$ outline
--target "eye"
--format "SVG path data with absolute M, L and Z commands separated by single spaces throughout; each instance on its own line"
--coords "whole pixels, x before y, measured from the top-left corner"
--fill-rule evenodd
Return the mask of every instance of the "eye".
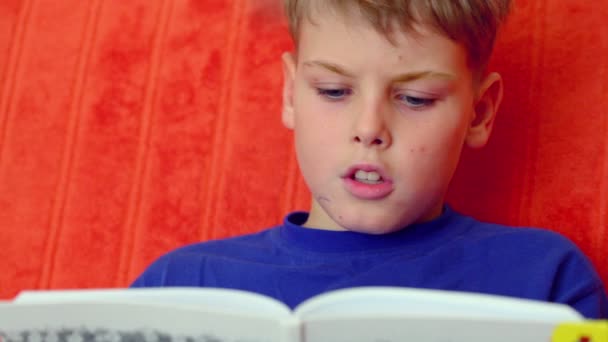
M 316 88 L 318 95 L 319 95 L 330 100 L 336 101 L 337 100 L 341 100 L 348 96 L 352 94 L 352 90 L 345 88 Z
M 397 98 L 400 101 L 404 103 L 409 107 L 415 109 L 421 109 L 432 106 L 436 101 L 436 99 L 434 98 L 426 98 L 413 96 L 403 95 L 398 95 Z

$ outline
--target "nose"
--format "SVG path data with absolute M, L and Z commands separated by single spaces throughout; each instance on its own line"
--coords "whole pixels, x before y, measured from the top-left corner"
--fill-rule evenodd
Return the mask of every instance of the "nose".
M 352 140 L 355 143 L 362 144 L 367 147 L 385 148 L 391 145 L 391 136 L 387 120 L 387 114 L 382 104 L 368 106 L 363 110 L 362 110 L 356 118 L 354 125 Z

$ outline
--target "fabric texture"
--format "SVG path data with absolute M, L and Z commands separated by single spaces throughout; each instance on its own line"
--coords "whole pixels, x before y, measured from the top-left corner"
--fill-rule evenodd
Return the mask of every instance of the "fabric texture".
M 281 52 L 292 48 L 277 0 L 1 0 L 0 5 L 0 298 L 10 298 L 23 289 L 125 287 L 154 259 L 169 250 L 185 244 L 255 232 L 279 223 L 287 212 L 308 209 L 309 195 L 297 169 L 290 133 L 280 123 Z M 534 1 L 516 0 L 514 12 L 499 39 L 490 67 L 504 76 L 506 93 L 489 146 L 481 151 L 466 151 L 448 198 L 455 209 L 482 220 L 513 225 L 546 227 L 568 237 L 587 254 L 608 285 L 608 147 L 608 22 L 608 3 L 604 1 L 554 0 Z
M 313 296 L 336 289 L 363 286 L 395 286 L 475 292 L 563 303 L 570 305 L 589 318 L 608 318 L 608 300 L 601 281 L 585 256 L 570 241 L 552 231 L 528 228 L 513 228 L 479 222 L 446 208 L 442 216 L 430 222 L 413 225 L 395 233 L 378 235 L 304 228 L 300 226 L 307 218 L 307 213 L 294 213 L 286 218 L 283 225 L 258 233 L 229 239 L 205 242 L 180 248 L 161 257 L 133 283 L 133 287 L 186 286 L 229 288 L 250 291 L 266 295 L 282 301 L 292 308 Z

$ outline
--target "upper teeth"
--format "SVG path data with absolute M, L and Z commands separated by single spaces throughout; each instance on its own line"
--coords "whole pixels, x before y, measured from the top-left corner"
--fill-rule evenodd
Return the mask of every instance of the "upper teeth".
M 369 181 L 378 181 L 382 178 L 381 177 L 378 173 L 374 171 L 368 172 L 362 170 L 358 170 L 355 174 L 355 178 L 358 180 Z

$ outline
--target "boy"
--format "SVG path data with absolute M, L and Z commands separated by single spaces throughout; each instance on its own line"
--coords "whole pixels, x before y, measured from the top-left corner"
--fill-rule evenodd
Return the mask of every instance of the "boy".
M 498 27 L 508 12 L 509 0 L 416 1 L 408 0 L 285 0 L 285 5 L 296 52 L 283 54 L 284 80 L 282 122 L 293 131 L 299 167 L 313 196 L 310 213 L 291 213 L 281 225 L 256 234 L 183 247 L 160 258 L 136 280 L 132 286 L 204 286 L 242 289 L 274 297 L 293 307 L 314 295 L 334 289 L 358 286 L 399 286 L 477 292 L 566 303 L 590 318 L 608 317 L 608 301 L 601 282 L 589 262 L 571 242 L 552 232 L 536 229 L 518 229 L 479 222 L 455 212 L 444 204 L 444 197 L 464 146 L 479 148 L 487 142 L 503 94 L 500 74 L 484 72 Z

